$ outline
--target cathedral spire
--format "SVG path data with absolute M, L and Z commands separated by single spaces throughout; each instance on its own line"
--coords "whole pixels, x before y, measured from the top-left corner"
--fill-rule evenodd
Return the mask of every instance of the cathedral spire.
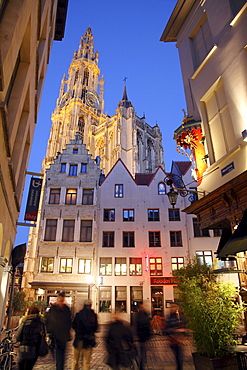
M 128 100 L 127 94 L 126 79 L 125 77 L 124 81 L 125 79 L 124 89 L 122 97 L 122 100 L 119 102 L 118 106 L 120 107 L 121 106 L 127 108 L 132 107 L 132 105 L 131 101 Z

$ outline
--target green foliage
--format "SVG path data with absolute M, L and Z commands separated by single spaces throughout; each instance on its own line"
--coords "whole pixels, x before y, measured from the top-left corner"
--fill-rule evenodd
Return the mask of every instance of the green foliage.
M 194 342 L 197 350 L 200 354 L 210 358 L 219 358 L 226 354 L 223 347 L 229 345 L 234 345 L 235 341 L 233 337 L 237 327 L 240 323 L 241 314 L 244 308 L 235 302 L 236 288 L 229 283 L 224 283 L 218 280 L 218 275 L 214 274 L 211 268 L 205 265 L 200 265 L 197 259 L 187 264 L 187 266 L 181 269 L 176 272 L 179 281 L 178 286 L 181 294 L 180 299 L 181 306 L 188 322 L 188 326 L 192 331 Z
M 22 291 L 17 291 L 14 293 L 13 300 L 13 308 L 14 312 L 24 310 L 27 308 L 28 304 L 28 303 L 25 299 L 26 293 Z
M 37 306 L 38 308 L 39 306 L 40 312 L 40 313 L 44 313 L 47 306 L 47 305 L 46 301 L 36 300 L 33 304 Z

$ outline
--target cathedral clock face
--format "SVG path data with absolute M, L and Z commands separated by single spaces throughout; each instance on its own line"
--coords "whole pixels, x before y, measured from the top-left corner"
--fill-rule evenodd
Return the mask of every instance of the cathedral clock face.
M 86 101 L 87 105 L 91 106 L 89 107 L 97 108 L 99 104 L 99 101 L 96 94 L 92 92 L 88 91 L 86 94 Z

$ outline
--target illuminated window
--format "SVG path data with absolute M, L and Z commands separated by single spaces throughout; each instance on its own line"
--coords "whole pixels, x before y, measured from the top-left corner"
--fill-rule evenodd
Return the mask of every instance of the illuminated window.
M 149 231 L 149 247 L 161 247 L 161 244 L 160 231 Z
M 115 221 L 115 209 L 104 209 L 104 213 L 103 220 L 106 221 Z
M 55 241 L 56 239 L 57 223 L 57 219 L 47 219 L 46 222 L 45 234 L 44 239 L 46 241 Z
M 116 312 L 127 312 L 127 303 L 126 305 L 127 299 L 127 287 L 125 286 L 116 286 L 115 289 L 115 306 Z
M 87 164 L 85 163 L 81 163 L 81 173 L 86 173 L 87 171 Z
M 68 205 L 75 205 L 76 203 L 77 193 L 77 189 L 66 189 L 66 193 L 65 204 Z
M 60 173 L 61 172 L 62 173 L 66 173 L 66 163 L 61 163 Z
M 193 218 L 193 223 L 194 237 L 210 237 L 209 230 L 207 229 L 200 229 L 197 218 Z
M 83 274 L 90 274 L 91 272 L 91 263 L 92 263 L 91 259 L 84 259 L 80 258 L 78 261 L 78 273 Z
M 123 212 L 123 221 L 134 221 L 134 209 L 124 209 Z
M 80 238 L 80 242 L 92 242 L 92 220 L 81 220 Z
M 123 276 L 127 275 L 127 269 L 126 258 L 120 258 L 116 257 L 115 260 L 115 275 L 118 276 Z
M 196 69 L 197 69 L 214 45 L 212 34 L 209 25 L 205 12 L 202 17 L 190 36 L 190 39 L 192 44 L 193 56 L 193 60 L 195 68 Z
M 172 257 L 171 259 L 172 267 L 172 271 L 178 270 L 179 269 L 183 267 L 184 267 L 184 258 L 182 257 Z
M 82 204 L 83 205 L 93 205 L 93 199 L 94 193 L 94 189 L 83 189 Z
M 60 265 L 59 272 L 62 273 L 72 273 L 72 262 L 73 262 L 72 258 L 61 258 L 60 261 Z
M 58 188 L 56 189 L 50 189 L 49 204 L 59 204 L 60 198 L 60 190 L 62 189 Z
M 114 231 L 106 231 L 104 232 L 103 233 L 103 245 L 101 246 L 106 247 L 114 247 Z
M 159 221 L 159 209 L 148 209 L 148 221 Z
M 115 197 L 118 198 L 122 198 L 123 196 L 123 184 L 116 184 L 115 187 Z
M 71 164 L 69 168 L 69 176 L 77 176 L 77 166 L 78 168 L 77 164 Z
M 130 232 L 123 232 L 123 247 L 135 247 L 134 242 L 134 232 L 132 231 Z
M 135 276 L 135 275 L 139 276 L 142 275 L 142 258 L 134 258 L 130 257 L 129 264 L 129 275 L 131 276 Z
M 112 258 L 110 257 L 102 257 L 101 256 L 100 261 L 99 275 L 104 276 L 108 276 L 112 275 Z
M 111 287 L 104 287 L 100 286 L 99 289 L 99 312 L 111 312 Z
M 150 269 L 150 275 L 153 276 L 162 276 L 162 258 L 160 257 L 152 257 L 149 259 Z
M 169 221 L 180 221 L 180 210 L 177 208 L 170 208 L 169 210 L 168 208 Z
M 196 251 L 196 256 L 201 265 L 205 264 L 210 267 L 212 267 L 213 260 L 212 255 L 212 251 Z
M 74 234 L 75 220 L 64 220 L 63 223 L 62 240 L 64 242 L 73 242 L 74 240 Z
M 173 247 L 180 247 L 184 246 L 182 244 L 182 235 L 181 231 L 170 231 L 170 246 Z
M 160 182 L 158 185 L 158 193 L 159 195 L 163 195 L 166 194 L 166 187 L 164 182 Z
M 41 270 L 39 271 L 44 272 L 51 272 L 51 273 L 53 272 L 54 264 L 54 258 L 52 257 L 42 257 L 41 262 Z

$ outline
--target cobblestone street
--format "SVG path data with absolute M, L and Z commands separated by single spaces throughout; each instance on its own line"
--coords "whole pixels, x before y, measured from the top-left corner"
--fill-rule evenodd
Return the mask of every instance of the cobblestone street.
M 147 361 L 146 370 L 175 370 L 176 367 L 174 359 L 173 354 L 165 337 L 163 336 L 153 336 L 149 342 L 147 346 Z M 91 370 L 108 370 L 111 368 L 105 364 L 106 360 L 106 356 L 105 341 L 101 333 L 97 333 L 97 344 L 96 348 L 94 348 L 92 357 L 91 366 Z M 50 353 L 44 358 L 39 358 L 35 366 L 34 365 L 34 370 L 55 370 L 55 364 L 51 354 Z M 191 344 L 189 340 L 186 340 L 183 347 L 184 361 L 184 370 L 194 370 L 193 362 L 191 354 L 192 350 Z M 72 370 L 72 340 L 68 345 L 65 370 Z M 15 365 L 14 370 L 17 370 L 17 365 Z

